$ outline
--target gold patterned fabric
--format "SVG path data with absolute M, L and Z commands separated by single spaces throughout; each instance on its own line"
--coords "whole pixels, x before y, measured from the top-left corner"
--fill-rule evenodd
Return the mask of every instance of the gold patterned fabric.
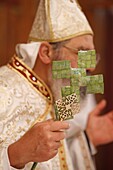
M 92 34 L 93 36 L 93 32 L 89 24 L 80 7 L 76 1 L 74 0 L 40 0 L 40 2 L 36 15 L 31 31 L 29 37 L 29 41 L 35 41 L 39 42 L 44 41 L 52 42 L 56 42 L 69 39 L 77 36 L 87 34 Z
M 52 109 L 52 96 L 50 91 L 44 82 L 28 67 L 21 61 L 18 57 L 14 56 L 8 65 L 0 68 L 0 170 L 15 170 L 14 168 L 10 167 L 10 163 L 7 161 L 8 157 L 7 152 L 7 147 L 12 143 L 16 141 L 23 136 L 34 123 L 38 121 L 43 121 L 51 117 L 50 113 Z M 74 140 L 73 141 L 69 147 L 71 146 L 70 151 L 65 140 L 62 142 L 62 146 L 59 150 L 57 155 L 52 159 L 46 162 L 38 163 L 36 170 L 78 170 L 78 166 L 80 170 L 93 170 L 95 169 L 92 162 L 85 138 L 78 137 L 81 133 L 83 137 L 83 133 L 77 126 L 73 127 L 71 121 L 70 124 L 73 128 L 73 130 L 69 129 L 69 134 L 70 134 L 77 130 L 77 135 L 73 136 Z M 30 170 L 32 163 L 28 163 L 23 170 Z M 87 105 L 85 104 L 85 110 L 87 111 L 83 110 L 82 119 L 85 115 L 85 112 L 89 114 L 89 110 L 86 109 Z M 71 150 L 77 154 L 73 156 L 73 153 L 70 157 Z M 73 120 L 74 124 L 78 123 L 78 119 Z M 75 164 L 73 168 L 71 158 Z M 71 137 L 69 140 L 73 139 Z M 83 121 L 80 122 L 83 124 Z M 89 105 L 88 108 L 89 109 Z
M 38 121 L 43 121 L 49 118 L 51 118 L 52 104 L 53 101 L 51 93 L 49 89 L 43 81 L 28 67 L 21 61 L 18 57 L 14 56 L 8 65 L 0 68 L 0 123 L 0 170 L 15 170 L 6 164 L 6 156 L 4 156 L 4 150 L 12 143 L 16 141 L 23 136 L 34 123 Z M 52 159 L 46 162 L 40 163 L 38 165 L 36 169 L 37 170 L 63 170 L 62 165 L 63 164 L 67 169 L 68 170 L 73 170 L 68 150 L 65 150 L 67 147 L 65 143 L 62 145 L 62 149 L 63 155 L 64 160 L 62 160 L 62 157 L 58 154 Z M 30 170 L 32 163 L 28 163 L 25 167 L 24 170 Z

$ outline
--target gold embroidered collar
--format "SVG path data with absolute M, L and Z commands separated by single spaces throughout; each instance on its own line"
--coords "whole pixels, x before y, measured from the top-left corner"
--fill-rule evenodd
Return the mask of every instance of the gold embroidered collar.
M 53 99 L 52 94 L 47 85 L 31 70 L 33 69 L 31 69 L 24 63 L 15 55 L 14 55 L 8 64 L 8 66 L 13 68 L 14 69 L 19 73 L 33 85 L 34 88 L 44 96 L 46 97 L 46 98 L 49 102 L 50 103 L 52 104 L 53 103 Z

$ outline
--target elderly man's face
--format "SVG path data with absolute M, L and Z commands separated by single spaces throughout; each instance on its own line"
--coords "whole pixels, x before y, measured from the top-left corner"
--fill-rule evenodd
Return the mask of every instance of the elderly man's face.
M 94 49 L 93 38 L 93 36 L 89 35 L 81 35 L 83 36 L 79 36 L 74 38 L 69 41 L 63 46 L 61 47 L 59 52 L 58 55 L 58 60 L 70 60 L 71 62 L 71 66 L 72 68 L 76 68 L 78 67 L 77 65 L 78 51 L 83 50 L 90 50 Z M 61 98 L 61 93 L 60 95 L 61 87 L 64 86 L 68 85 L 70 84 L 70 80 L 66 79 L 66 80 L 61 79 L 57 80 L 53 80 L 52 78 L 51 71 L 49 73 L 49 81 L 51 89 L 53 93 L 53 95 L 55 99 L 56 100 L 60 98 Z M 93 70 L 89 68 L 89 71 L 93 71 L 94 69 Z

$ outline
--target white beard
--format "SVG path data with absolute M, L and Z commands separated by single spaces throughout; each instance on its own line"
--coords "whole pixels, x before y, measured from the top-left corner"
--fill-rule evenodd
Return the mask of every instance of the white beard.
M 51 90 L 53 95 L 54 101 L 58 101 L 57 100 L 62 98 L 61 92 L 61 88 L 64 86 L 69 86 L 70 84 L 70 80 L 68 79 L 53 79 L 52 76 L 52 70 L 50 69 L 48 73 L 48 80 L 50 87 Z
M 54 100 L 54 101 L 58 101 L 57 100 L 62 98 L 61 89 L 63 86 L 70 86 L 70 79 L 53 79 L 52 76 L 52 71 L 50 68 L 48 76 L 49 77 L 48 81 L 49 81 L 50 88 L 52 92 Z M 86 94 L 86 87 L 81 87 L 80 90 L 80 94 L 81 102 L 85 102 L 84 101 L 87 95 Z
M 70 83 L 70 81 L 66 79 L 54 79 L 53 81 L 52 79 L 51 87 L 50 87 L 53 95 L 54 101 L 55 101 L 62 98 L 61 92 L 61 88 L 64 86 L 68 86 Z

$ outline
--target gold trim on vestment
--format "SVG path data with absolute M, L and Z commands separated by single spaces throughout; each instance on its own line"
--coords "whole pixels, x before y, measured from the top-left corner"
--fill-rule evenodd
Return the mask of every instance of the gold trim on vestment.
M 47 6 L 46 13 L 47 11 L 47 19 L 49 24 L 50 36 L 52 40 L 54 38 L 54 34 L 53 31 L 51 18 L 50 11 L 50 0 L 46 0 Z M 45 6 L 46 8 L 46 5 Z
M 89 34 L 94 35 L 93 32 L 89 31 L 82 31 L 84 32 L 77 33 L 67 36 L 60 38 L 46 39 L 40 39 L 33 37 L 29 37 L 29 40 L 27 41 L 32 42 L 30 41 L 39 42 L 47 41 L 50 42 L 58 42 L 66 40 L 79 36 Z
M 45 114 L 40 115 L 35 122 L 31 125 L 33 125 L 38 122 L 40 121 L 44 121 L 52 109 L 53 99 L 52 94 L 48 87 L 47 86 L 28 66 L 26 66 L 26 64 L 21 61 L 20 60 L 16 55 L 14 55 L 9 63 L 7 64 L 9 68 L 13 69 L 15 71 L 20 75 L 26 80 L 27 80 L 32 87 L 37 92 L 47 101 L 46 104 L 46 109 L 44 113 Z
M 24 78 L 28 80 L 29 83 L 33 85 L 34 88 L 35 86 L 35 90 L 41 93 L 41 95 L 47 99 L 49 103 L 53 103 L 53 99 L 52 94 L 48 87 L 47 86 L 44 82 L 44 81 L 39 78 L 34 72 L 33 70 L 29 68 L 26 64 L 21 61 L 21 59 L 19 59 L 15 54 L 7 65 L 12 67 L 21 74 Z
M 61 170 L 68 170 L 68 166 L 66 160 L 66 155 L 64 146 L 64 142 L 62 140 L 61 142 L 62 146 L 60 147 L 58 151 L 60 162 L 60 164 Z

